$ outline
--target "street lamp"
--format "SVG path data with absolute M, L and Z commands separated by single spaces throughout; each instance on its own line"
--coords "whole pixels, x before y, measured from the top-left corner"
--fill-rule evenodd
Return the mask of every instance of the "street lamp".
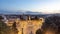
M 24 26 L 25 24 L 23 22 L 22 27 L 22 34 L 24 34 Z

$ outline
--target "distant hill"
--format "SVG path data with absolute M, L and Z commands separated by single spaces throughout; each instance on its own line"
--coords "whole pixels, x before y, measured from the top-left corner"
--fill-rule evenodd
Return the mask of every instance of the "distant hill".
M 42 12 L 38 12 L 28 11 L 8 11 L 0 10 L 0 14 L 32 14 L 30 15 L 34 14 L 33 15 L 44 14 Z

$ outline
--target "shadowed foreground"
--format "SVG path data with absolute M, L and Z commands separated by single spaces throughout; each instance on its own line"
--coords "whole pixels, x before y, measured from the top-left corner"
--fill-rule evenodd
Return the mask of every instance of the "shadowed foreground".
M 18 34 L 18 32 L 15 26 L 17 24 L 14 23 L 12 27 L 7 26 L 6 23 L 5 23 L 1 20 L 3 19 L 0 15 L 0 34 Z
M 60 16 L 52 15 L 54 16 L 50 16 L 45 19 L 45 21 L 42 26 L 40 30 L 39 28 L 36 33 L 37 34 L 60 34 Z

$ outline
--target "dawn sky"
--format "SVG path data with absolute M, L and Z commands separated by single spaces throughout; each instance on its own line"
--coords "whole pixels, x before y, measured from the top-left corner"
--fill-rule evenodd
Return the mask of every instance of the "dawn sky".
M 0 10 L 15 10 L 13 11 L 18 10 L 27 10 L 34 11 L 38 11 L 51 10 L 60 10 L 60 0 L 0 0 Z

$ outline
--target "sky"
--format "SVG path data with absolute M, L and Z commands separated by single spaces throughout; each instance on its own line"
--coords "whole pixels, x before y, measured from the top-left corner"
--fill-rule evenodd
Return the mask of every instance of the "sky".
M 55 11 L 55 12 L 59 12 L 59 11 L 57 11 L 57 10 L 60 10 L 60 0 L 0 0 L 0 10 L 13 10 L 13 11 L 16 11 L 16 10 L 29 10 L 30 11 L 46 12 L 47 11 L 47 12 L 54 12 Z M 52 10 L 54 10 L 52 11 Z M 56 10 L 56 11 L 55 10 Z

